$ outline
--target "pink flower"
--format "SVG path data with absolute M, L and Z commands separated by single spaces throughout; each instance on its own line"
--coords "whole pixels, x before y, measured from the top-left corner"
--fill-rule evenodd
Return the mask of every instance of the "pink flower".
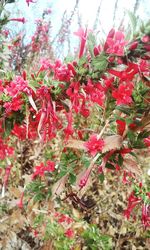
M 84 143 L 84 145 L 88 152 L 93 156 L 94 156 L 99 152 L 101 152 L 104 146 L 104 140 L 102 139 L 98 139 L 96 134 L 92 134 L 94 135 L 91 135 L 88 141 Z
M 144 35 L 141 39 L 143 43 L 147 43 L 150 42 L 150 36 L 148 35 Z
M 20 76 L 16 76 L 14 80 L 9 83 L 11 84 L 7 85 L 6 90 L 9 95 L 13 97 L 14 97 L 18 94 L 20 93 L 18 92 L 24 92 L 28 94 L 30 94 L 30 90 L 28 86 L 28 82 L 25 80 Z

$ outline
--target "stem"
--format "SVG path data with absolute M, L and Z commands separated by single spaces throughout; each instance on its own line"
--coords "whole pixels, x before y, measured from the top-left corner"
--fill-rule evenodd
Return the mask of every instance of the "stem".
M 105 130 L 109 123 L 109 120 L 107 119 L 105 124 L 98 136 L 98 138 L 99 140 L 102 136 Z

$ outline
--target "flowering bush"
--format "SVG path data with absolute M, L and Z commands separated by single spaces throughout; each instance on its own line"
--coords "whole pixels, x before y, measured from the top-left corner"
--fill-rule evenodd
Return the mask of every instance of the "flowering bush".
M 72 218 L 64 212 L 69 213 L 65 206 L 74 206 L 79 210 L 87 210 L 89 205 L 81 198 L 88 188 L 93 185 L 95 180 L 104 181 L 110 171 L 114 174 L 119 172 L 123 184 L 129 186 L 129 191 L 133 186 L 133 191 L 129 195 L 127 207 L 124 212 L 125 218 L 135 217 L 137 208 L 141 210 L 141 221 L 145 229 L 150 227 L 150 190 L 143 183 L 142 169 L 138 161 L 138 155 L 141 150 L 149 151 L 150 142 L 149 119 L 150 104 L 149 76 L 150 27 L 148 22 L 132 40 L 128 40 L 123 32 L 112 29 L 103 44 L 92 43 L 91 36 L 95 35 L 90 31 L 81 29 L 75 33 L 80 39 L 80 45 L 78 58 L 63 62 L 59 60 L 51 61 L 47 58 L 42 58 L 36 70 L 31 66 L 29 72 L 24 68 L 20 68 L 20 75 L 6 70 L 0 72 L 0 147 L 2 196 L 4 197 L 7 189 L 19 172 L 24 188 L 18 207 L 27 209 L 36 202 L 41 206 L 47 203 L 46 218 L 44 222 L 44 217 L 31 227 L 40 228 L 39 235 L 57 238 L 57 232 L 66 245 L 66 249 L 74 245 L 75 240 L 80 234 L 77 225 L 77 218 Z M 34 148 L 35 154 L 29 157 L 31 161 L 28 165 L 28 173 L 24 164 L 25 148 L 29 144 Z M 41 39 L 37 40 L 35 34 L 32 38 L 31 50 L 37 52 L 42 46 Z M 38 34 L 42 35 L 42 40 L 48 38 L 43 36 L 48 27 L 38 23 Z M 82 225 L 83 238 L 87 238 L 88 225 Z M 96 236 L 95 237 L 94 247 L 99 247 Z M 59 249 L 59 242 L 57 241 L 53 244 Z M 27 174 L 28 184 L 24 181 Z M 5 32 L 1 29 L 1 38 Z M 26 1 L 28 4 L 35 1 Z M 65 237 L 69 240 L 68 244 Z

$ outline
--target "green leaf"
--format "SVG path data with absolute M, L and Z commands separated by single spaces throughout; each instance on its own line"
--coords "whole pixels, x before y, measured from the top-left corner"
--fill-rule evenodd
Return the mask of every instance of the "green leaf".
M 82 158 L 82 163 L 87 169 L 89 167 L 90 163 L 90 162 L 89 158 L 85 157 Z
M 99 174 L 99 179 L 101 182 L 102 183 L 103 183 L 105 178 L 104 173 L 100 173 L 102 174 Z
M 123 162 L 123 158 L 121 154 L 119 154 L 118 157 L 118 162 L 119 166 L 122 166 Z
M 137 138 L 138 139 L 142 139 L 146 138 L 150 136 L 150 131 L 144 131 L 140 132 Z
M 106 166 L 105 167 L 109 169 L 115 170 L 114 164 L 113 166 L 111 163 L 106 163 Z
M 129 17 L 130 25 L 130 34 L 129 32 L 126 38 L 126 39 L 131 41 L 133 39 L 134 35 L 135 31 L 136 33 L 137 23 L 137 19 L 135 15 L 134 16 L 133 12 L 129 11 L 127 11 Z
M 134 142 L 136 140 L 135 133 L 133 131 L 129 130 L 127 133 L 127 136 L 131 142 Z
M 124 113 L 128 115 L 132 114 L 131 113 L 131 111 L 129 107 L 127 106 L 116 106 L 116 109 L 119 110 Z
M 91 31 L 88 36 L 87 46 L 90 53 L 93 58 L 94 55 L 93 50 L 96 43 L 96 40 L 94 35 Z
M 101 54 L 96 57 L 94 57 L 91 63 L 92 67 L 96 70 L 101 71 L 103 71 L 107 68 L 108 64 L 107 57 L 103 54 Z
M 65 169 L 61 171 L 58 175 L 58 179 L 59 179 L 67 174 L 67 169 Z
M 76 174 L 75 176 L 72 172 L 71 174 L 70 172 L 69 179 L 70 184 L 74 184 L 76 180 Z

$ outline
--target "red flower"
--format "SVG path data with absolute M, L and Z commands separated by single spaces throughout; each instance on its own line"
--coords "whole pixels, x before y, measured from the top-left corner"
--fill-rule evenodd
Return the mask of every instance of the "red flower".
M 131 43 L 129 47 L 129 50 L 135 50 L 136 49 L 138 45 L 138 41 L 135 41 Z
M 0 93 L 3 93 L 4 89 L 2 82 L 2 80 L 0 80 Z
M 11 164 L 7 166 L 5 170 L 5 176 L 4 174 L 3 184 L 5 188 L 6 188 L 10 174 L 11 170 L 13 166 L 13 164 L 12 166 Z
M 87 37 L 87 28 L 84 32 L 83 28 L 81 28 L 76 32 L 73 33 L 78 36 L 79 36 L 80 40 L 80 44 L 79 57 L 80 59 L 83 55 L 84 51 Z
M 19 97 L 21 96 L 16 96 L 18 97 L 14 97 L 10 102 L 5 102 L 3 106 L 4 106 L 6 110 L 5 111 L 6 113 L 10 113 L 12 111 L 17 111 L 21 109 L 23 102 L 23 100 Z
M 129 219 L 132 211 L 141 201 L 141 198 L 139 198 L 136 196 L 135 195 L 134 190 L 130 195 L 128 199 L 128 204 L 127 208 L 124 212 L 124 216 L 128 219 Z
M 24 208 L 23 207 L 23 204 L 24 192 L 22 192 L 19 202 L 17 204 L 20 209 Z
M 15 21 L 25 23 L 26 21 L 24 17 L 22 18 L 12 18 L 8 20 L 10 21 Z
M 34 179 L 38 176 L 39 176 L 43 177 L 46 171 L 51 172 L 53 172 L 55 169 L 55 163 L 48 160 L 47 163 L 46 167 L 43 162 L 38 166 L 35 167 L 35 170 L 32 176 L 32 179 Z
M 61 81 L 67 82 L 71 80 L 70 79 L 72 75 L 72 72 L 69 68 L 68 70 L 68 66 L 61 64 L 63 63 L 59 60 L 57 60 L 56 59 L 55 64 L 51 65 L 52 68 L 54 72 L 55 79 Z
M 65 136 L 65 140 L 68 140 L 71 134 L 72 135 L 74 133 L 73 124 L 73 116 L 71 111 L 67 113 L 66 111 L 65 113 L 67 120 L 68 124 L 66 128 L 64 130 Z
M 82 104 L 80 101 L 81 99 L 83 103 L 84 99 L 86 98 L 79 92 L 80 90 L 80 83 L 78 82 L 72 82 L 66 92 L 68 96 L 69 96 L 72 103 L 72 107 L 75 111 L 76 113 L 80 112 Z
M 147 147 L 150 147 L 150 135 L 149 137 L 144 139 L 144 142 Z
M 29 6 L 30 3 L 36 3 L 36 1 L 30 0 L 26 0 L 27 5 Z
M 94 135 L 91 135 L 88 141 L 84 143 L 84 145 L 89 153 L 93 156 L 94 156 L 98 153 L 96 152 L 102 151 L 102 150 L 104 146 L 104 140 L 102 139 L 98 139 L 96 134 L 92 134 Z
M 115 31 L 113 28 L 109 33 L 106 40 L 104 47 L 104 51 L 106 51 L 106 53 L 110 54 L 114 54 L 119 56 L 123 56 L 124 54 L 124 46 L 128 43 L 125 40 L 124 34 L 123 33 L 119 31 L 115 32 Z
M 116 104 L 119 105 L 127 105 L 131 103 L 132 101 L 131 94 L 132 96 L 133 87 L 133 83 L 131 82 L 125 83 L 127 82 L 124 82 L 120 84 L 118 88 L 119 89 L 117 89 L 113 91 L 112 90 L 112 95 L 116 100 Z
M 19 126 L 18 124 L 15 124 L 13 130 L 10 132 L 17 137 L 17 138 L 21 140 L 25 140 L 26 138 L 26 132 L 27 128 L 26 130 L 26 125 L 24 125 L 24 124 Z
M 147 43 L 150 42 L 150 36 L 148 35 L 144 35 L 141 39 L 143 43 Z
M 73 238 L 74 237 L 74 233 L 73 229 L 70 228 L 66 230 L 65 235 L 65 236 L 69 238 Z
M 96 46 L 95 46 L 93 50 L 94 56 L 95 56 L 99 55 L 102 50 L 102 49 L 100 45 Z
M 87 99 L 88 99 L 95 103 L 96 103 L 100 106 L 103 106 L 104 101 L 105 97 L 103 88 L 100 83 L 95 83 L 95 84 L 90 80 L 89 80 L 87 85 L 84 88 L 84 89 L 87 94 L 86 100 Z
M 58 214 L 59 217 L 58 220 L 59 223 L 66 223 L 68 225 L 72 223 L 73 221 L 74 220 L 70 217 L 64 214 Z
M 49 160 L 46 162 L 47 166 L 45 167 L 45 171 L 52 172 L 56 171 L 55 170 L 55 163 Z
M 20 93 L 18 92 L 26 92 L 24 93 L 30 94 L 30 91 L 28 86 L 28 82 L 21 77 L 22 76 L 17 76 L 14 80 L 10 82 L 10 83 L 6 88 L 7 93 L 12 97 L 14 97 L 18 94 Z
M 9 147 L 6 143 L 5 145 L 3 141 L 0 137 L 0 159 L 2 159 L 2 160 L 6 158 L 8 156 L 9 156 L 13 155 L 14 151 L 15 150 L 11 147 Z
M 138 73 L 139 71 L 139 65 L 138 65 L 134 63 L 130 62 L 129 61 L 128 66 L 125 70 L 121 71 L 118 71 L 113 69 L 109 69 L 108 72 L 117 77 L 121 80 L 119 81 L 131 81 L 133 79 L 134 75 Z M 142 70 L 140 67 L 140 71 Z
M 125 130 L 126 126 L 126 122 L 122 120 L 116 120 L 117 126 L 117 130 L 118 134 L 122 136 Z
M 148 204 L 143 204 L 142 207 L 142 224 L 143 224 L 145 228 L 150 227 L 150 205 Z

